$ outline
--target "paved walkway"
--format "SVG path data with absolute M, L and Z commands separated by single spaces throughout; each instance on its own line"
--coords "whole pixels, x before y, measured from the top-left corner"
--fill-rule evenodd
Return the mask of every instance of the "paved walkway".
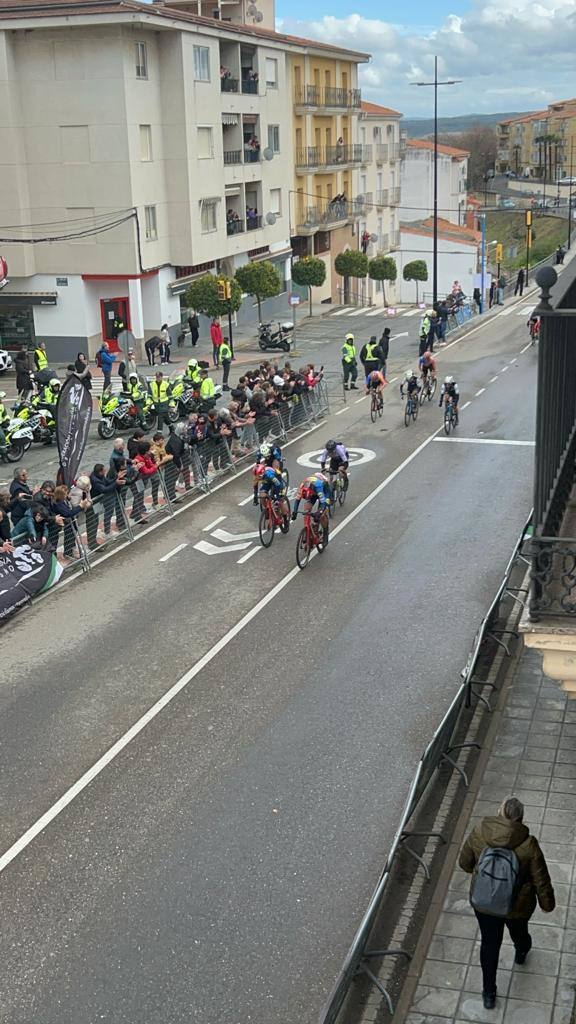
M 468 901 L 469 877 L 456 866 L 451 877 L 448 892 L 431 940 L 405 1024 L 461 1024 L 472 1021 L 500 1024 L 574 1024 L 576 969 L 576 877 L 574 873 L 576 847 L 576 702 L 570 702 L 557 685 L 542 674 L 540 654 L 524 650 L 517 667 L 467 831 L 485 815 L 494 814 L 504 797 L 515 794 L 526 806 L 525 821 L 542 845 L 555 888 L 557 907 L 554 913 L 546 915 L 537 909 L 530 927 L 534 946 L 524 966 L 513 965 L 514 949 L 506 932 L 501 954 L 496 1010 L 483 1009 L 479 960 L 479 931 Z

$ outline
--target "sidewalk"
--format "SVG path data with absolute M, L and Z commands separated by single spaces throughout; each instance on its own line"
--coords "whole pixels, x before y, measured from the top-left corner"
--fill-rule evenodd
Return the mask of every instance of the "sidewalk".
M 498 975 L 498 997 L 495 1011 L 482 1008 L 479 956 L 479 931 L 468 898 L 470 878 L 456 866 L 461 836 L 450 849 L 447 859 L 453 864 L 445 900 L 437 906 L 438 915 L 427 950 L 418 948 L 411 972 L 414 989 L 408 1014 L 398 1012 L 393 1020 L 403 1024 L 458 1024 L 472 1021 L 499 1024 L 574 1024 L 576 969 L 576 883 L 574 868 L 576 849 L 576 704 L 542 673 L 540 654 L 522 649 L 478 789 L 465 798 L 471 810 L 465 833 L 485 815 L 494 814 L 504 797 L 515 795 L 526 804 L 526 823 L 542 845 L 554 885 L 557 904 L 555 912 L 546 916 L 538 908 L 529 927 L 534 946 L 524 966 L 513 965 L 513 947 L 506 931 Z

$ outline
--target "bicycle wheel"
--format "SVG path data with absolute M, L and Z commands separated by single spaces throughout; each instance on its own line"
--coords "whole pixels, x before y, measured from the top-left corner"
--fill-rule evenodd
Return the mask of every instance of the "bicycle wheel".
M 378 405 L 378 416 L 382 418 L 383 412 L 383 405 L 384 405 L 382 396 L 380 396 L 380 399 Z
M 372 395 L 370 413 L 372 423 L 375 423 L 377 416 L 377 398 L 374 394 Z
M 432 400 L 436 391 L 437 385 L 437 379 L 434 377 L 428 391 L 428 401 Z
M 270 547 L 274 539 L 275 527 L 274 518 L 269 509 L 267 508 L 261 512 L 259 523 L 259 534 L 262 545 L 266 548 Z
M 449 435 L 451 426 L 451 422 L 452 416 L 450 407 L 444 411 L 444 428 L 446 435 Z
M 328 544 L 329 536 L 329 529 L 324 527 L 320 522 L 318 525 L 318 531 L 319 539 L 316 544 L 317 549 L 319 554 L 322 554 L 326 548 Z
M 305 525 L 300 532 L 297 543 L 296 556 L 297 565 L 302 570 L 307 566 L 310 556 L 310 550 L 308 542 L 308 531 Z
M 285 482 L 286 489 L 288 489 L 289 485 L 289 470 L 285 467 L 282 471 L 282 476 Z
M 405 410 L 404 415 L 404 422 L 406 427 L 408 427 L 410 423 L 411 415 L 411 400 L 409 397 L 406 402 Z
M 456 410 L 453 410 L 451 418 L 452 422 L 452 429 L 455 429 L 458 425 L 459 419 L 458 414 Z
M 339 506 L 341 507 L 345 504 L 347 489 L 344 485 L 343 481 L 340 481 L 337 494 Z
M 423 405 L 424 401 L 425 401 L 428 388 L 427 384 L 423 384 L 423 385 L 420 392 L 419 399 L 419 405 Z
M 419 409 L 419 404 L 418 399 L 412 401 L 412 418 L 415 422 L 417 420 Z

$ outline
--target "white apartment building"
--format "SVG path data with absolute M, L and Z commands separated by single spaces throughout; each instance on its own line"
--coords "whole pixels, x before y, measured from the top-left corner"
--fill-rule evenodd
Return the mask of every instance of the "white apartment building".
M 370 161 L 361 167 L 359 174 L 359 195 L 365 200 L 366 212 L 359 224 L 359 246 L 365 233 L 376 238 L 365 247 L 369 258 L 380 254 L 393 256 L 400 247 L 399 208 L 401 196 L 400 183 L 401 160 L 407 140 L 400 129 L 402 114 L 395 110 L 362 100 L 359 122 L 359 142 L 370 150 Z M 368 297 L 375 305 L 393 305 L 396 300 L 397 284 L 367 281 L 370 292 Z
M 274 259 L 285 280 L 290 253 L 289 197 L 294 171 L 291 92 L 287 84 L 287 52 L 299 52 L 298 41 L 260 27 L 202 17 L 187 10 L 129 0 L 95 0 L 90 4 L 63 0 L 0 0 L 0 220 L 2 237 L 26 240 L 0 243 L 0 254 L 8 260 L 9 282 L 0 292 L 0 343 L 7 347 L 45 339 L 51 362 L 68 361 L 81 349 L 94 353 L 120 315 L 138 341 L 157 333 L 165 321 L 177 331 L 181 320 L 180 297 L 191 279 L 207 271 L 231 273 L 250 259 Z
M 404 223 L 422 220 L 433 213 L 433 187 L 434 143 L 430 140 L 408 138 L 401 166 L 401 195 L 400 220 Z M 468 152 L 454 147 L 438 144 L 438 212 L 440 217 L 449 222 L 462 225 L 466 223 L 468 156 Z

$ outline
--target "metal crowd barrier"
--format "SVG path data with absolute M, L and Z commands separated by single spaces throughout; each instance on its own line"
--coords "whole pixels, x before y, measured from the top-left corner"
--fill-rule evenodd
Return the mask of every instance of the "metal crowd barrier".
M 498 620 L 501 602 L 507 597 L 525 607 L 528 594 L 528 587 L 511 585 L 513 572 L 520 563 L 524 564 L 523 576 L 529 563 L 523 552 L 523 545 L 530 533 L 532 511 L 513 550 L 502 581 L 477 633 L 457 692 L 421 757 L 412 781 L 402 816 L 391 846 L 382 872 L 329 997 L 319 1016 L 319 1024 L 336 1024 L 353 982 L 358 976 L 364 976 L 379 990 L 392 1016 L 394 1009 L 389 992 L 369 967 L 371 960 L 389 957 L 402 957 L 410 961 L 411 955 L 403 949 L 368 950 L 372 930 L 389 886 L 392 866 L 399 850 L 404 850 L 421 866 L 428 881 L 431 875 L 425 861 L 409 844 L 410 837 L 436 838 L 441 842 L 447 842 L 439 832 L 411 832 L 408 827 L 438 769 L 448 763 L 460 776 L 466 788 L 469 784 L 466 772 L 453 758 L 461 749 L 472 748 L 480 749 L 477 743 L 453 743 L 463 708 L 469 707 L 472 694 L 490 712 L 490 702 L 474 688 L 475 684 L 494 689 L 494 683 L 474 678 L 482 645 L 488 639 L 494 640 L 510 656 L 510 651 L 503 637 L 509 634 L 518 635 L 515 631 L 500 627 Z

